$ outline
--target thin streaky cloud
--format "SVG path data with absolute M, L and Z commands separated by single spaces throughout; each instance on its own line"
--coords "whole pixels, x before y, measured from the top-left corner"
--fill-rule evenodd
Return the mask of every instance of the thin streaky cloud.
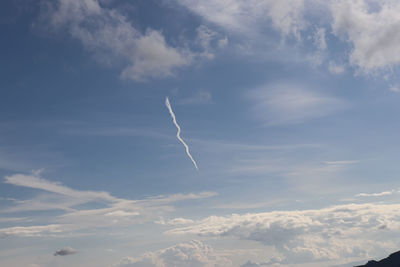
M 166 97 L 165 104 L 168 109 L 174 123 L 177 129 L 177 133 L 176 136 L 181 143 L 185 146 L 186 152 L 186 153 L 191 160 L 196 169 L 198 170 L 198 167 L 196 162 L 190 153 L 190 151 L 189 147 L 181 137 L 180 135 L 181 129 L 176 120 L 176 118 L 171 106 L 170 102 L 168 97 Z
M 378 197 L 391 195 L 395 193 L 394 191 L 383 191 L 385 192 L 375 193 L 361 193 L 356 195 L 356 197 Z

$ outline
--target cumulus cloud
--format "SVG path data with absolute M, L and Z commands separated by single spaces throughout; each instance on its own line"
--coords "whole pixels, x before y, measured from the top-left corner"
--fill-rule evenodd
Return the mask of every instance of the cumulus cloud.
M 138 258 L 129 258 L 131 257 L 124 258 L 118 263 L 113 266 L 115 267 L 156 267 L 175 266 L 190 267 L 203 267 L 232 266 L 232 263 L 226 258 L 215 252 L 212 247 L 204 244 L 200 241 L 194 240 L 187 243 L 183 243 L 164 249 L 153 252 L 149 252 Z
M 82 43 L 86 49 L 93 52 L 100 61 L 109 64 L 116 62 L 123 62 L 123 69 L 121 75 L 123 79 L 144 80 L 148 78 L 171 76 L 174 70 L 180 67 L 186 66 L 192 63 L 194 53 L 183 47 L 172 47 L 168 45 L 162 33 L 149 28 L 143 33 L 139 32 L 128 20 L 127 18 L 116 10 L 105 7 L 104 8 L 98 0 L 58 0 L 50 4 L 50 10 L 48 16 L 51 26 L 58 30 L 61 29 L 66 29 L 71 35 Z
M 75 254 L 78 252 L 76 250 L 70 247 L 67 247 L 56 251 L 54 254 L 54 256 L 65 256 Z
M 400 36 L 396 30 L 399 24 L 400 4 L 394 0 L 374 1 L 360 0 L 352 1 L 348 0 L 326 1 L 283 0 L 279 1 L 270 0 L 258 1 L 229 0 L 225 1 L 211 0 L 198 1 L 190 0 L 175 0 L 178 4 L 182 5 L 208 22 L 196 28 L 197 35 L 194 39 L 174 46 L 167 42 L 163 32 L 149 28 L 140 32 L 123 14 L 98 0 L 57 0 L 48 5 L 50 12 L 48 12 L 49 25 L 57 30 L 64 29 L 74 38 L 78 40 L 103 63 L 122 66 L 121 77 L 125 79 L 143 80 L 174 75 L 177 69 L 193 64 L 198 58 L 214 59 L 217 49 L 228 45 L 228 38 L 215 30 L 215 26 L 227 32 L 245 36 L 252 35 L 257 40 L 254 36 L 263 36 L 268 28 L 273 29 L 285 39 L 290 37 L 304 44 L 303 39 L 312 38 L 315 51 L 306 54 L 305 60 L 315 65 L 327 64 L 327 70 L 334 74 L 344 73 L 345 66 L 331 60 L 329 51 L 331 47 L 327 37 L 340 39 L 350 45 L 349 64 L 367 73 L 379 69 L 391 68 L 400 64 Z M 314 11 L 310 6 L 317 6 Z M 316 25 L 314 29 L 309 25 Z
M 337 46 L 336 40 L 331 46 L 327 37 L 332 40 L 338 38 L 349 46 L 349 53 L 342 54 L 342 57 L 348 57 L 348 64 L 368 75 L 374 70 L 390 69 L 400 64 L 400 35 L 397 30 L 400 23 L 400 3 L 395 0 L 372 1 L 366 0 L 349 0 L 327 1 L 315 0 L 311 1 L 295 0 L 286 0 L 280 1 L 266 0 L 262 1 L 252 0 L 248 1 L 236 0 L 221 1 L 215 0 L 196 1 L 192 0 L 175 0 L 207 21 L 231 33 L 235 33 L 242 36 L 251 35 L 264 36 L 266 28 L 273 28 L 285 38 L 291 37 L 303 44 L 305 39 L 312 39 L 315 51 L 310 54 L 306 53 L 306 60 L 315 65 L 327 64 L 328 70 L 334 74 L 344 73 L 345 65 L 333 61 L 330 52 L 328 48 L 335 50 Z
M 296 85 L 284 84 L 278 84 L 276 85 L 270 85 L 254 90 L 249 94 L 249 98 L 255 102 L 251 112 L 255 117 L 263 121 L 268 125 L 302 123 L 308 120 L 329 115 L 335 112 L 345 109 L 348 105 L 345 101 L 332 96 L 326 95 L 310 90 L 303 89 Z
M 268 246 L 274 246 L 282 257 L 271 259 L 270 263 L 277 262 L 288 264 L 316 261 L 339 261 L 343 259 L 366 258 L 380 251 L 392 250 L 400 245 L 394 237 L 400 235 L 399 211 L 400 204 L 349 204 L 314 210 L 278 211 L 261 213 L 235 214 L 228 216 L 212 216 L 194 223 L 188 226 L 178 227 L 166 232 L 173 235 L 194 234 L 202 236 L 233 237 L 246 240 L 253 240 Z
M 355 65 L 365 72 L 394 66 L 400 63 L 400 33 L 397 31 L 400 24 L 400 2 L 391 0 L 377 1 L 354 0 L 356 1 L 343 0 L 333 2 L 331 7 L 333 19 L 332 26 L 334 34 L 343 38 L 353 46 L 349 59 L 351 64 Z M 377 7 L 371 7 L 371 2 Z

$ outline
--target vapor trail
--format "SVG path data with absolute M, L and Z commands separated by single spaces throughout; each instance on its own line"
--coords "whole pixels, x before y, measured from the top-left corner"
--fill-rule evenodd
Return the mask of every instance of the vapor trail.
M 186 152 L 186 153 L 191 160 L 197 170 L 198 170 L 198 167 L 196 161 L 195 161 L 190 153 L 189 147 L 181 137 L 180 135 L 181 129 L 176 120 L 176 118 L 171 106 L 169 99 L 166 96 L 165 104 L 168 109 L 174 123 L 177 129 L 177 133 L 176 136 L 181 143 L 185 146 Z

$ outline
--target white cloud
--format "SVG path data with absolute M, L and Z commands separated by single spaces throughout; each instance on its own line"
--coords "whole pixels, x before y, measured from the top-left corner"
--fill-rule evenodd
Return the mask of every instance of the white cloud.
M 216 32 L 206 26 L 202 25 L 197 28 L 197 42 L 201 47 L 203 51 L 202 53 L 201 51 L 201 56 L 206 58 L 209 59 L 213 59 L 215 56 L 214 51 L 214 47 L 222 48 L 226 46 L 228 43 L 228 38 L 226 37 L 222 37 Z
M 285 37 L 290 35 L 300 39 L 300 32 L 304 27 L 303 12 L 304 4 L 303 0 L 279 0 L 281 1 L 267 0 L 262 1 L 254 0 L 243 1 L 241 0 L 229 0 L 225 1 L 211 0 L 195 1 L 197 0 L 177 0 L 177 2 L 187 7 L 188 9 L 209 21 L 228 30 L 246 34 L 260 31 L 269 23 Z
M 193 234 L 202 236 L 233 237 L 240 239 L 256 241 L 267 246 L 273 246 L 281 256 L 280 260 L 274 259 L 281 263 L 290 264 L 317 261 L 334 261 L 338 263 L 342 260 L 364 259 L 376 255 L 377 251 L 391 251 L 400 245 L 397 238 L 400 234 L 399 212 L 400 204 L 349 204 L 314 210 L 276 211 L 261 213 L 234 214 L 230 216 L 212 216 L 196 222 L 191 225 L 177 228 L 167 231 L 168 234 L 176 235 Z
M 122 210 L 117 210 L 104 214 L 104 216 L 108 216 L 121 217 L 125 217 L 136 216 L 141 215 L 137 212 L 129 212 Z
M 393 0 L 376 1 L 358 0 L 319 1 L 289 0 L 276 1 L 272 0 L 257 1 L 229 0 L 224 1 L 212 0 L 175 0 L 179 4 L 184 6 L 207 21 L 209 26 L 202 25 L 197 28 L 197 37 L 191 42 L 173 47 L 167 42 L 162 32 L 149 28 L 144 32 L 140 32 L 129 22 L 127 18 L 116 10 L 100 4 L 98 0 L 57 0 L 50 10 L 50 24 L 57 29 L 64 28 L 75 38 L 81 41 L 85 48 L 93 52 L 99 60 L 108 64 L 119 64 L 122 68 L 121 77 L 126 79 L 143 80 L 174 75 L 177 69 L 190 65 L 200 58 L 213 59 L 217 48 L 226 47 L 229 39 L 211 28 L 213 24 L 226 31 L 243 36 L 252 36 L 252 38 L 239 38 L 246 40 L 237 45 L 240 47 L 247 46 L 253 47 L 247 40 L 257 40 L 266 44 L 272 40 L 264 38 L 268 28 L 275 29 L 284 39 L 291 37 L 302 43 L 302 34 L 309 34 L 312 29 L 309 25 L 315 25 L 315 31 L 311 33 L 315 49 L 311 54 L 306 53 L 304 60 L 316 65 L 320 65 L 326 62 L 329 71 L 334 74 L 344 73 L 344 65 L 333 62 L 329 55 L 328 46 L 334 49 L 335 45 L 330 45 L 326 37 L 339 37 L 352 47 L 349 56 L 349 63 L 366 73 L 379 69 L 391 68 L 400 64 L 400 36 L 396 30 L 400 22 L 400 2 Z M 285 53 L 289 55 L 292 48 L 284 47 Z M 188 47 L 196 46 L 197 53 Z M 332 30 L 327 31 L 330 26 Z
M 16 174 L 9 176 L 5 176 L 5 183 L 12 184 L 12 185 L 26 187 L 43 190 L 48 192 L 55 193 L 63 195 L 74 198 L 80 198 L 88 200 L 86 201 L 93 200 L 117 201 L 119 199 L 112 197 L 109 193 L 105 192 L 84 191 L 74 190 L 61 184 L 61 183 L 49 181 L 38 176 L 41 173 L 33 173 L 32 175 L 20 174 Z
M 59 215 L 46 217 L 46 224 L 51 223 L 51 226 L 25 226 L 0 229 L 0 233 L 4 236 L 21 236 L 52 235 L 70 233 L 83 229 L 91 229 L 99 227 L 124 226 L 140 223 L 151 222 L 174 210 L 172 203 L 181 201 L 201 199 L 215 196 L 216 192 L 206 192 L 160 196 L 156 196 L 137 200 L 124 199 L 115 197 L 106 192 L 88 191 L 84 191 L 72 189 L 60 183 L 47 180 L 39 176 L 41 174 L 37 172 L 31 175 L 21 174 L 14 174 L 5 178 L 5 182 L 17 186 L 21 186 L 29 188 L 41 190 L 39 194 L 29 199 L 15 201 L 11 207 L 4 209 L 0 212 L 4 216 L 15 212 L 28 211 L 43 211 L 58 210 L 64 212 Z M 89 203 L 97 203 L 102 207 L 90 208 L 83 208 L 82 205 Z M 40 217 L 30 222 L 40 224 Z M 18 223 L 23 224 L 24 221 L 19 220 Z
M 378 6 L 372 9 L 369 2 L 364 0 L 341 0 L 332 2 L 331 8 L 333 19 L 332 26 L 334 34 L 342 37 L 352 45 L 353 49 L 350 54 L 350 63 L 358 67 L 365 72 L 394 66 L 400 63 L 400 34 L 398 30 L 400 23 L 400 2 L 391 0 L 377 1 L 369 1 Z
M 331 73 L 336 74 L 340 74 L 344 72 L 345 70 L 345 69 L 344 65 L 342 65 L 335 63 L 332 61 L 331 60 L 328 64 L 328 69 Z
M 384 192 L 376 193 L 361 193 L 356 195 L 356 197 L 375 197 L 388 196 L 394 194 L 394 191 L 382 191 Z
M 264 121 L 265 124 L 270 125 L 289 124 L 302 123 L 308 120 L 329 115 L 335 112 L 342 110 L 349 105 L 343 100 L 330 96 L 318 93 L 311 90 L 307 90 L 295 85 L 290 85 L 278 84 L 276 85 L 271 85 L 258 89 L 252 91 L 248 96 L 255 102 L 252 108 L 252 112 L 255 118 Z
M 164 249 L 154 252 L 149 252 L 138 258 L 132 258 L 128 257 L 123 259 L 118 263 L 113 266 L 115 267 L 164 267 L 171 266 L 194 267 L 203 267 L 232 266 L 232 263 L 224 257 L 219 255 L 209 246 L 202 243 L 201 241 L 194 240 L 187 243 L 183 243 Z
M 324 50 L 327 48 L 326 37 L 325 38 L 326 33 L 324 32 L 326 32 L 325 28 L 317 28 L 314 34 L 314 43 L 316 47 L 320 50 Z
M 52 225 L 33 226 L 19 227 L 14 227 L 4 228 L 0 229 L 0 237 L 16 236 L 27 237 L 40 236 L 47 235 L 51 235 L 55 234 L 60 233 L 63 231 L 63 227 L 60 225 L 54 224 L 50 224 Z
M 141 203 L 148 202 L 160 204 L 165 203 L 175 202 L 185 200 L 189 200 L 207 198 L 212 197 L 217 195 L 217 193 L 215 192 L 209 192 L 205 191 L 205 192 L 196 193 L 182 194 L 176 194 L 164 196 L 151 197 L 144 200 L 138 201 L 138 203 Z
M 194 221 L 190 219 L 180 218 L 176 218 L 165 221 L 164 219 L 154 222 L 163 225 L 169 225 L 173 226 L 180 225 L 184 225 L 193 223 Z
M 309 54 L 308 57 L 309 62 L 315 67 L 319 66 L 326 60 L 327 56 L 327 54 L 326 29 L 322 27 L 317 27 L 314 32 L 312 36 L 308 37 L 313 41 L 314 48 L 315 47 L 314 51 Z
M 147 76 L 154 77 L 161 76 L 159 77 L 171 76 L 173 68 L 184 66 L 190 64 L 193 56 L 189 51 L 180 51 L 167 45 L 164 38 L 160 32 L 152 30 L 149 30 L 135 42 L 135 50 L 130 53 L 132 53 L 130 57 L 131 65 L 125 68 L 121 74 L 123 78 L 131 78 L 137 80 L 139 80 Z
M 103 7 L 99 4 L 98 0 L 58 0 L 51 7 L 49 16 L 51 24 L 55 29 L 66 28 L 71 36 L 81 41 L 85 48 L 93 52 L 100 61 L 110 64 L 117 62 L 124 62 L 121 77 L 127 79 L 140 80 L 144 80 L 148 78 L 171 76 L 175 69 L 191 64 L 194 56 L 195 55 L 184 47 L 172 47 L 167 44 L 164 37 L 161 32 L 151 29 L 149 29 L 143 34 L 133 27 L 126 17 L 116 10 Z
M 316 30 L 310 35 L 316 50 L 310 54 L 306 53 L 305 60 L 310 62 L 314 65 L 320 65 L 326 63 L 330 72 L 334 74 L 342 74 L 345 70 L 345 65 L 333 61 L 328 47 L 335 50 L 338 44 L 328 42 L 328 34 L 331 40 L 335 37 L 340 39 L 350 46 L 349 53 L 341 49 L 342 56 L 348 57 L 349 64 L 366 74 L 375 70 L 390 69 L 400 64 L 400 35 L 397 30 L 400 23 L 400 3 L 395 0 L 349 0 L 327 1 L 315 0 L 311 1 L 291 0 L 275 1 L 271 0 L 257 1 L 229 0 L 225 1 L 211 0 L 200 1 L 192 0 L 175 0 L 207 21 L 230 32 L 245 36 L 252 35 L 251 40 L 262 40 L 266 43 L 265 38 L 255 38 L 266 35 L 266 28 L 272 28 L 281 34 L 283 38 L 294 37 L 300 44 L 304 45 L 302 35 L 308 34 L 312 31 L 311 24 Z M 290 48 L 286 47 L 284 51 L 288 52 Z M 247 46 L 243 42 L 240 47 Z

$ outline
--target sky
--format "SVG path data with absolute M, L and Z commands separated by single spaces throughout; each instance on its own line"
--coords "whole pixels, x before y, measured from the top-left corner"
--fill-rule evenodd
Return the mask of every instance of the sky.
M 384 257 L 400 248 L 400 184 L 399 180 L 400 80 L 400 2 L 395 0 L 41 0 L 9 0 L 0 2 L 0 210 L 0 266 L 56 267 L 63 266 L 93 267 L 174 266 L 202 267 L 312 266 L 349 266 Z

